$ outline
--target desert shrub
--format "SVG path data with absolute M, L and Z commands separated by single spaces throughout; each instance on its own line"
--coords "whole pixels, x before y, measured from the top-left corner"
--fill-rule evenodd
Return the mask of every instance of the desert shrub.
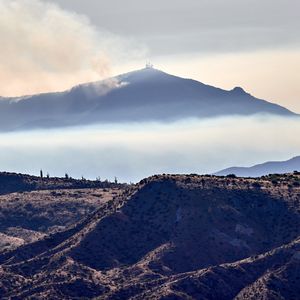
M 259 189 L 261 187 L 260 183 L 256 182 L 253 182 L 252 185 L 253 188 L 255 188 Z
M 229 174 L 225 177 L 230 178 L 235 178 L 238 177 L 234 174 Z

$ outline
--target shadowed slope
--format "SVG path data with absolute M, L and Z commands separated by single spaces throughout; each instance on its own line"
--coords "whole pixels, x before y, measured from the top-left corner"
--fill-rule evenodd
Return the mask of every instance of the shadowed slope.
M 294 278 L 297 267 L 297 239 L 300 234 L 299 187 L 291 187 L 291 183 L 300 179 L 295 175 L 286 175 L 276 186 L 269 180 L 251 180 L 199 176 L 165 175 L 148 178 L 106 203 L 90 217 L 65 231 L 50 236 L 37 242 L 0 255 L 2 270 L 1 276 L 7 283 L 18 279 L 19 284 L 11 289 L 2 287 L 6 295 L 24 298 L 33 296 L 40 300 L 50 295 L 65 299 L 84 296 L 90 298 L 98 296 L 102 299 L 161 299 L 171 297 L 178 297 L 170 299 L 198 299 L 196 295 L 203 294 L 203 299 L 230 299 L 239 293 L 247 295 L 247 285 L 258 281 L 257 286 L 267 270 L 280 270 L 279 287 L 284 278 Z M 296 259 L 289 263 L 290 256 Z M 280 246 L 291 243 L 287 248 Z M 290 251 L 288 255 L 284 255 L 285 251 Z M 269 292 L 273 289 L 266 287 Z
M 80 85 L 66 92 L 42 94 L 18 98 L 3 98 L 0 102 L 0 131 L 34 128 L 46 128 L 100 123 L 161 121 L 159 122 L 174 121 L 186 118 L 202 118 L 231 115 L 274 114 L 284 116 L 294 116 L 292 112 L 278 105 L 254 98 L 241 88 L 236 88 L 230 91 L 219 89 L 193 80 L 176 77 L 155 69 L 148 68 L 132 72 L 104 81 Z

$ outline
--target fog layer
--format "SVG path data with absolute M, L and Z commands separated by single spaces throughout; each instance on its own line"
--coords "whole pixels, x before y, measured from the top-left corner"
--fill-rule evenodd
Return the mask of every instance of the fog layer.
M 246 166 L 270 160 L 284 160 L 300 154 L 300 141 L 297 137 L 300 133 L 300 120 L 295 118 L 267 117 L 254 117 L 219 118 L 200 121 L 192 120 L 165 125 L 155 123 L 90 127 L 59 130 L 50 130 L 0 134 L 0 163 L 2 171 L 11 171 L 38 174 L 41 169 L 53 176 L 62 176 L 67 172 L 70 176 L 91 178 L 112 179 L 116 176 L 122 181 L 137 181 L 149 175 L 161 173 L 211 173 L 227 167 L 239 165 Z

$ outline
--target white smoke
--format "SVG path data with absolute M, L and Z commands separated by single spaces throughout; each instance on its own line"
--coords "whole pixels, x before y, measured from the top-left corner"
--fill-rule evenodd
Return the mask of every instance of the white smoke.
M 0 24 L 0 38 L 1 42 L 0 53 L 0 96 L 14 96 L 49 91 L 63 90 L 79 83 L 103 79 L 109 76 L 112 63 L 130 51 L 126 48 L 131 42 L 124 41 L 110 33 L 94 28 L 86 17 L 72 12 L 66 11 L 54 4 L 46 1 L 36 0 L 0 0 L 0 9 L 1 13 Z

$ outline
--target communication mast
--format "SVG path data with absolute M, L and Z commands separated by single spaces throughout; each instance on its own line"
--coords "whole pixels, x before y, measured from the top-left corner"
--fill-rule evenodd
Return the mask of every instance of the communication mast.
M 146 64 L 146 69 L 153 69 L 153 67 L 154 67 L 152 63 L 148 62 Z

